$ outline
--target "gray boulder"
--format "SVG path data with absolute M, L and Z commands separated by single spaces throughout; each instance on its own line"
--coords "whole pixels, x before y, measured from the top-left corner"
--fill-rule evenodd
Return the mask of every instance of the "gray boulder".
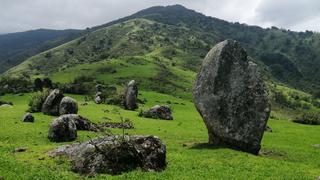
M 50 141 L 57 142 L 66 142 L 75 140 L 77 136 L 77 130 L 76 125 L 74 121 L 71 117 L 70 115 L 63 115 L 53 120 L 53 121 L 50 125 L 48 136 L 48 138 Z
M 195 83 L 193 93 L 195 105 L 206 125 L 209 135 L 209 143 L 214 145 L 225 146 L 256 154 L 260 151 L 260 145 L 270 112 L 270 106 L 266 89 L 259 72 L 256 64 L 248 60 L 247 53 L 237 42 L 231 40 L 227 40 L 218 44 L 212 48 L 205 58 Z
M 78 112 L 78 106 L 77 101 L 70 97 L 64 97 L 61 101 L 60 103 L 59 110 L 60 115 L 69 114 L 77 114 Z
M 135 80 L 131 80 L 128 84 L 125 91 L 124 98 L 124 105 L 125 109 L 130 110 L 134 110 L 138 108 L 137 101 L 138 92 L 138 88 L 137 84 Z
M 173 120 L 172 111 L 170 107 L 166 105 L 161 105 L 163 106 L 157 105 L 154 106 L 148 110 L 143 112 L 140 112 L 139 116 L 143 116 L 144 117 L 158 119 L 169 120 Z
M 140 136 L 136 135 L 134 136 L 107 136 L 94 139 L 87 142 L 63 146 L 53 151 L 49 152 L 49 156 L 54 157 L 66 155 L 70 159 L 71 167 L 74 172 L 91 176 L 102 173 L 105 173 L 114 175 L 140 168 L 145 171 L 160 171 L 166 169 L 166 147 L 157 136 Z
M 23 116 L 22 121 L 25 122 L 34 122 L 34 118 L 35 119 L 33 115 L 31 113 L 27 113 Z
M 45 114 L 49 115 L 58 116 L 59 114 L 59 109 L 60 103 L 64 96 L 62 92 L 60 90 L 56 89 L 54 89 L 49 95 L 46 99 L 42 106 L 42 112 Z

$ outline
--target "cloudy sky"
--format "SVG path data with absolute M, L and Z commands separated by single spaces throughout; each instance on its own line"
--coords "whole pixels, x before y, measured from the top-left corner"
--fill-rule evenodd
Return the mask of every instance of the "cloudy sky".
M 80 29 L 81 28 L 90 27 L 108 22 L 134 13 L 142 9 L 157 5 L 164 5 L 181 4 L 188 8 L 193 9 L 206 15 L 215 17 L 234 22 L 239 22 L 266 27 L 275 26 L 297 31 L 303 31 L 307 30 L 320 31 L 320 0 L 0 0 L 0 34 L 27 30 L 41 28 L 61 29 L 72 28 Z

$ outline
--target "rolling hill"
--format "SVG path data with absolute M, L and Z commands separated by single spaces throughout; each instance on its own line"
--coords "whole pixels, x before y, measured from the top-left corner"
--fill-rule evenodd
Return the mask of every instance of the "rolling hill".
M 42 29 L 33 30 L 24 32 L 5 34 L 0 35 L 0 74 L 11 68 L 19 64 L 28 58 L 39 53 L 65 43 L 81 35 L 83 31 L 77 30 L 56 30 Z

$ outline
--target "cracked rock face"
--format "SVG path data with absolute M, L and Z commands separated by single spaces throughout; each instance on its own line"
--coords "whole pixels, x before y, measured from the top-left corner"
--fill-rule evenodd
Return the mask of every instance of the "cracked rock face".
M 259 154 L 260 144 L 266 125 L 270 112 L 270 104 L 268 98 L 268 94 L 256 64 L 248 60 L 247 52 L 236 42 L 229 39 L 218 44 L 213 48 L 209 52 L 205 58 L 195 83 L 193 93 L 195 105 L 202 117 L 208 130 L 209 136 L 209 143 L 218 146 L 226 146 L 232 148 L 237 149 L 255 154 Z

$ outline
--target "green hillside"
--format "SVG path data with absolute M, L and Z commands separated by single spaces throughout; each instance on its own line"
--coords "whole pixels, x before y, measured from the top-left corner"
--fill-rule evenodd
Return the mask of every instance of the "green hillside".
M 294 32 L 274 27 L 270 29 L 265 29 L 255 26 L 249 26 L 244 24 L 232 23 L 206 16 L 178 5 L 173 6 L 161 7 L 154 7 L 144 10 L 132 15 L 107 24 L 95 27 L 88 31 L 89 33 L 78 39 L 30 58 L 20 65 L 10 70 L 6 73 L 11 75 L 26 74 L 45 76 L 49 76 L 60 71 L 68 71 L 68 68 L 81 64 L 93 63 L 101 61 L 119 59 L 126 57 L 138 56 L 143 59 L 163 64 L 167 67 L 171 65 L 183 70 L 190 70 L 196 72 L 201 61 L 210 48 L 220 41 L 227 39 L 234 39 L 240 42 L 247 50 L 249 55 L 258 63 L 266 78 L 276 82 L 284 83 L 288 85 L 305 91 L 314 92 L 319 89 L 320 81 L 320 53 L 319 49 L 320 43 L 320 34 L 311 32 Z
M 84 34 L 84 31 L 78 30 L 60 30 L 40 29 L 32 30 L 24 32 L 13 33 L 5 34 L 0 34 L 0 74 L 17 65 L 21 63 L 28 58 L 33 56 L 39 53 L 55 47 L 59 45 L 63 44 Z

